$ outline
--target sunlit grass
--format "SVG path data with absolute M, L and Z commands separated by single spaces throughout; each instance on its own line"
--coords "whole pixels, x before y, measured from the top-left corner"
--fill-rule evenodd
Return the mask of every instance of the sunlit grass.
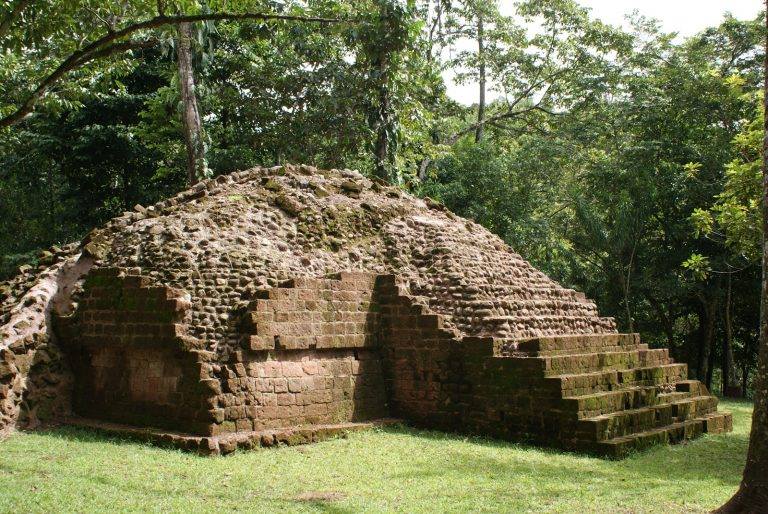
M 313 445 L 253 451 L 214 459 L 107 438 L 84 430 L 62 428 L 45 432 L 17 434 L 0 444 L 0 512 L 184 511 L 189 512 L 249 511 L 258 512 L 359 512 L 363 511 L 438 512 L 705 512 L 721 504 L 736 490 L 746 453 L 752 404 L 744 402 L 722 402 L 721 408 L 734 412 L 734 433 L 718 436 L 706 436 L 685 445 L 657 448 L 621 461 L 610 461 L 493 441 L 402 428 L 368 431 Z

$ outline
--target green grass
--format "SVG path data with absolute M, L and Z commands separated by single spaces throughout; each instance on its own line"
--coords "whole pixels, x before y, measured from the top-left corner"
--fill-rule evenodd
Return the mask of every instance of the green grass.
M 735 429 L 731 434 L 704 437 L 684 445 L 656 448 L 621 461 L 610 461 L 499 442 L 402 428 L 368 431 L 313 445 L 243 452 L 226 457 L 209 458 L 112 439 L 83 430 L 64 428 L 44 432 L 16 434 L 0 444 L 0 512 L 186 511 L 321 512 L 399 511 L 404 512 L 705 512 L 723 503 L 737 488 L 745 458 L 752 405 L 745 402 L 722 402 L 722 408 L 734 412 Z

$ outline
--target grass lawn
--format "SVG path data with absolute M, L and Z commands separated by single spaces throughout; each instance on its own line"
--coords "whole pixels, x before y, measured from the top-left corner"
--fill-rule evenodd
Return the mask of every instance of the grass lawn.
M 657 448 L 621 461 L 609 461 L 504 443 L 404 428 L 391 428 L 352 434 L 347 438 L 311 445 L 237 453 L 228 457 L 208 458 L 108 438 L 82 430 L 64 427 L 46 432 L 16 434 L 0 444 L 0 512 L 190 511 L 319 512 L 480 512 L 705 512 L 723 503 L 737 488 L 746 454 L 751 413 L 750 403 L 723 401 L 722 408 L 734 412 L 734 433 L 718 436 L 706 436 L 685 445 Z

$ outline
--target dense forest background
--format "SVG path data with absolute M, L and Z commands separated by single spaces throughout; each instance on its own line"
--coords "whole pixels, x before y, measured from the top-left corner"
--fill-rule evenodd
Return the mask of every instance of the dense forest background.
M 671 347 L 674 358 L 689 363 L 693 375 L 731 396 L 748 392 L 756 363 L 760 283 L 760 158 L 763 119 L 761 86 L 764 32 L 762 17 L 746 22 L 726 16 L 722 23 L 684 41 L 662 32 L 654 21 L 635 16 L 630 32 L 604 24 L 572 0 L 528 0 L 517 3 L 514 16 L 503 16 L 493 0 L 345 0 L 196 2 L 0 0 L 0 115 L 7 118 L 33 98 L 35 108 L 0 129 L 0 278 L 35 260 L 42 248 L 78 240 L 112 216 L 173 194 L 195 179 L 250 167 L 288 162 L 354 169 L 395 182 L 414 193 L 438 199 L 460 215 L 473 218 L 506 240 L 517 252 L 558 281 L 587 293 L 625 331 L 639 331 L 649 343 Z M 189 23 L 186 34 L 172 24 L 131 33 L 122 47 L 79 63 L 38 96 L 34 90 L 57 65 L 86 43 L 135 22 L 170 13 L 215 13 L 225 9 L 233 13 L 266 12 L 331 21 L 235 19 L 227 18 Z M 466 107 L 448 98 L 443 76 L 447 69 L 480 89 L 480 104 Z M 199 126 L 191 133 L 187 111 L 190 76 Z

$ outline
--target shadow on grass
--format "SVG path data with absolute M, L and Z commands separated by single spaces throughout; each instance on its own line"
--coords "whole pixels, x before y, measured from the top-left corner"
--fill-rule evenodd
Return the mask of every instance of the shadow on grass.
M 657 488 L 673 491 L 702 491 L 712 487 L 737 488 L 748 442 L 742 418 L 740 433 L 704 437 L 684 445 L 655 447 L 619 462 L 513 442 L 398 426 L 381 427 L 373 430 L 392 437 L 386 440 L 356 433 L 350 441 L 352 452 L 365 452 L 382 441 L 396 453 L 398 448 L 412 453 L 402 466 L 386 466 L 386 459 L 369 480 L 382 482 L 377 487 L 387 490 L 394 484 L 420 483 L 407 493 L 414 498 L 426 498 L 443 484 L 452 484 L 441 495 L 464 495 L 479 480 L 478 494 L 491 497 L 501 505 L 520 506 L 524 503 L 546 505 L 578 496 L 598 498 L 607 505 L 617 501 L 616 493 L 636 497 Z M 228 465 L 226 456 L 210 467 L 204 463 L 209 458 L 177 450 L 157 450 L 150 444 L 79 427 L 56 426 L 31 433 L 74 443 L 57 465 L 86 488 L 103 489 L 107 496 L 135 497 L 147 502 L 183 502 L 194 496 L 196 502 L 258 506 L 269 511 L 290 511 L 307 510 L 332 514 L 345 514 L 357 511 L 346 502 L 298 498 L 291 493 L 281 493 L 262 487 L 247 489 L 255 478 L 248 469 L 258 469 L 259 458 L 234 461 L 248 477 L 225 489 L 218 478 Z M 31 477 L 33 482 L 43 479 L 55 469 L 42 462 L 50 452 L 50 442 L 31 452 L 28 463 L 9 457 L 0 467 Z M 161 466 L 157 479 L 144 481 L 100 468 L 132 459 L 137 450 L 158 452 L 142 457 L 147 466 Z M 72 455 L 87 454 L 93 450 L 77 446 L 106 444 L 128 448 L 93 451 L 96 468 L 68 462 Z M 340 467 L 351 457 L 355 463 L 357 457 L 344 454 L 339 463 Z M 190 480 L 190 489 L 178 485 Z M 327 452 L 339 451 L 329 445 Z M 281 452 L 274 449 L 266 449 L 262 452 Z M 282 480 L 292 480 L 288 473 Z M 620 493 L 625 484 L 629 490 Z
M 185 452 L 172 446 L 160 445 L 152 443 L 138 435 L 133 437 L 124 435 L 119 435 L 96 429 L 66 425 L 50 425 L 31 431 L 20 431 L 20 433 L 32 435 L 40 435 L 58 439 L 62 439 L 79 443 L 96 444 L 109 444 L 121 446 L 129 445 L 155 449 L 160 448 L 166 450 L 174 450 L 184 454 L 192 454 L 189 452 Z
M 294 505 L 305 507 L 312 507 L 315 511 L 331 514 L 351 514 L 359 511 L 356 509 L 345 508 L 332 502 L 316 501 L 292 500 Z
M 717 482 L 724 485 L 738 485 L 746 458 L 749 437 L 743 433 L 705 436 L 676 445 L 661 445 L 633 454 L 622 460 L 612 460 L 535 445 L 452 433 L 416 429 L 400 425 L 378 429 L 383 432 L 417 438 L 431 442 L 461 442 L 472 446 L 500 450 L 516 450 L 523 453 L 508 453 L 506 459 L 485 456 L 469 451 L 456 450 L 451 447 L 444 449 L 444 460 L 450 463 L 450 468 L 442 471 L 429 464 L 420 471 L 412 471 L 400 474 L 398 478 L 427 478 L 449 473 L 463 473 L 475 475 L 513 475 L 521 469 L 528 473 L 533 465 L 538 475 L 560 476 L 562 480 L 580 480 L 587 471 L 590 477 L 612 479 L 621 478 L 671 482 L 688 481 Z
M 520 473 L 559 477 L 563 480 L 580 480 L 586 472 L 593 478 L 645 480 L 657 483 L 667 481 L 704 481 L 736 486 L 743 468 L 748 444 L 748 436 L 744 433 L 706 436 L 684 444 L 669 446 L 658 446 L 619 461 L 614 461 L 527 444 L 437 431 L 421 430 L 401 425 L 393 425 L 374 429 L 382 433 L 418 439 L 427 444 L 449 443 L 440 449 L 441 459 L 447 465 L 438 467 L 434 462 L 425 462 L 409 470 L 394 470 L 389 479 L 425 479 L 456 474 L 492 476 L 513 476 Z M 86 444 L 107 444 L 157 449 L 157 447 L 145 441 L 122 437 L 84 428 L 68 426 L 55 426 L 36 431 L 35 434 Z M 335 502 L 282 499 L 304 505 L 316 506 L 327 512 L 344 512 Z M 170 451 L 185 458 L 210 459 L 170 447 L 163 447 L 163 451 Z M 490 456 L 485 452 L 477 452 L 475 448 L 484 448 L 504 452 L 498 457 Z M 280 451 L 273 448 L 262 451 Z

